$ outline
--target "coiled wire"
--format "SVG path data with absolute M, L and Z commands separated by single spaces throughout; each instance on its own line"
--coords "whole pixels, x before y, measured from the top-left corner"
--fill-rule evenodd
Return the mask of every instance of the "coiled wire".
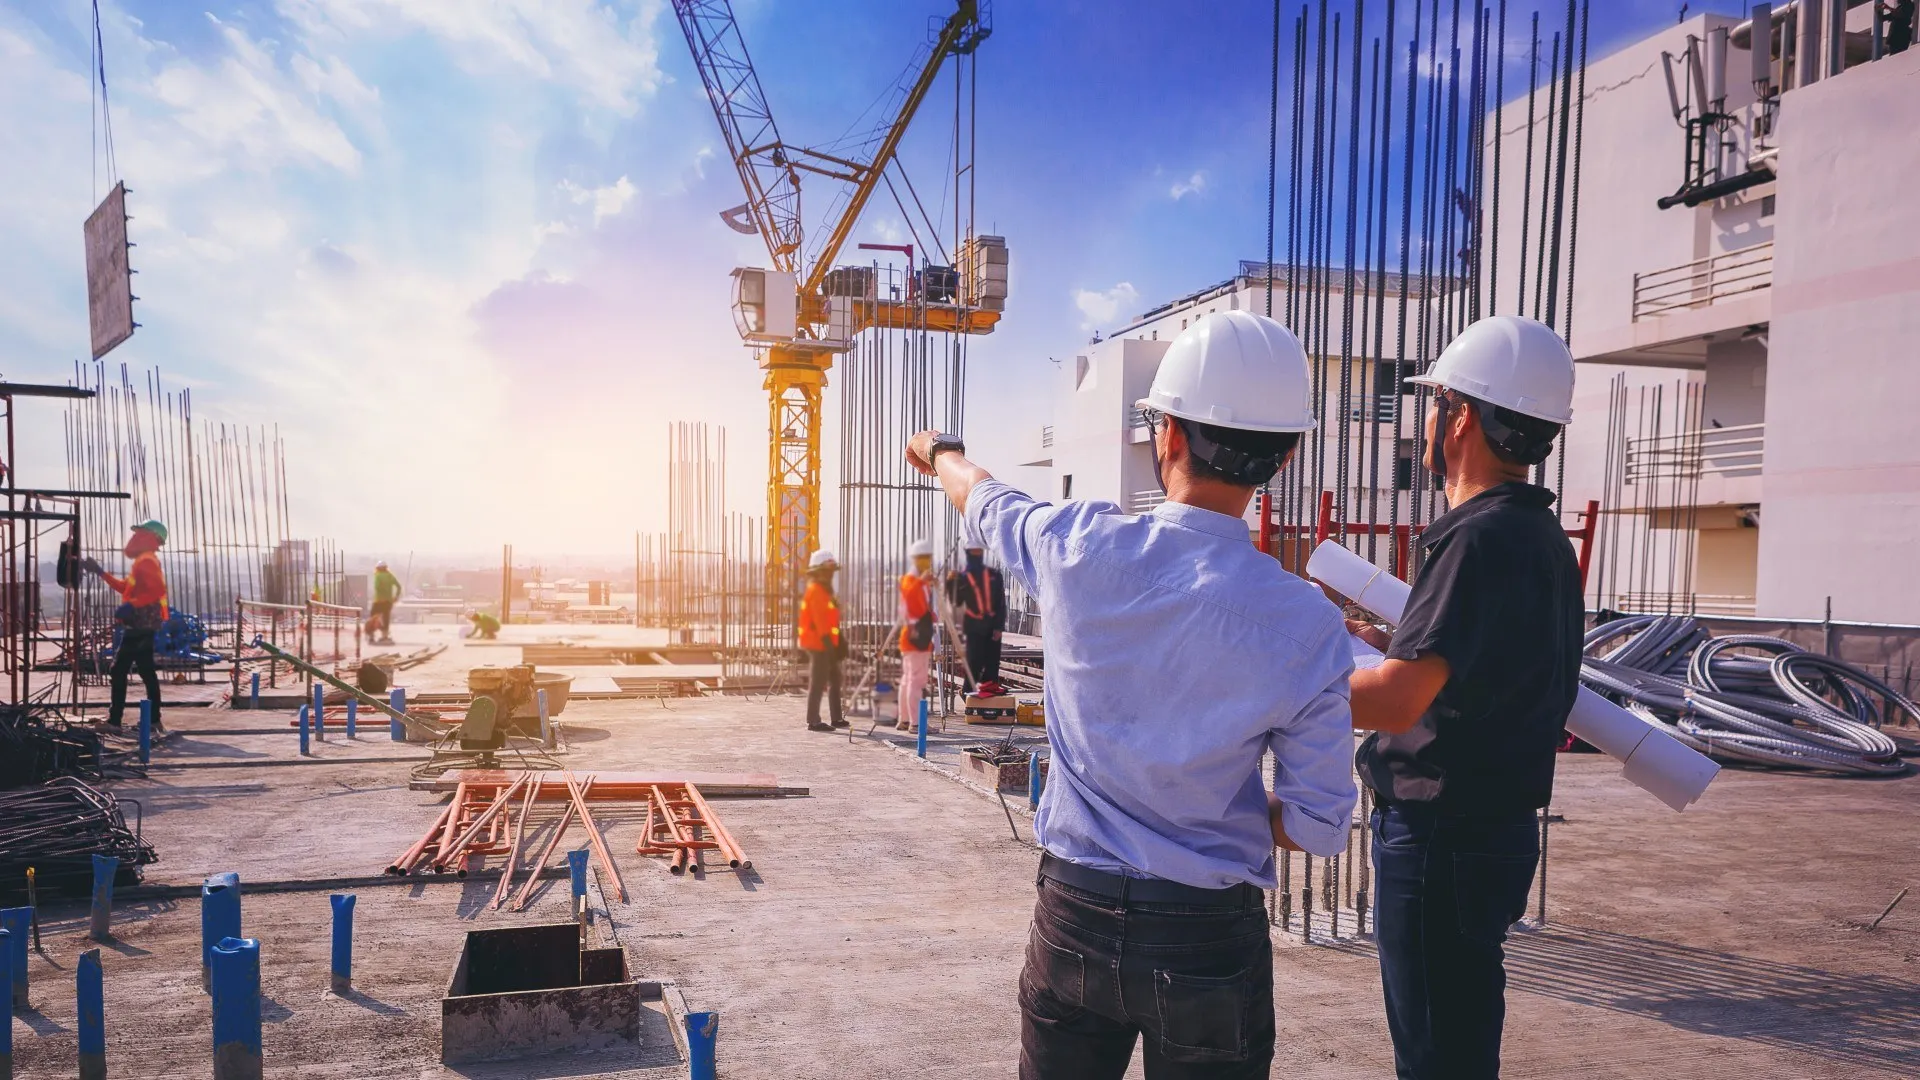
M 1880 729 L 1899 712 L 1920 723 L 1920 707 L 1882 681 L 1844 662 L 1806 651 L 1784 639 L 1761 635 L 1712 636 L 1702 622 L 1687 616 L 1642 615 L 1604 623 L 1586 634 L 1582 681 L 1693 748 L 1723 761 L 1812 769 L 1855 775 L 1896 775 L 1907 771 L 1897 743 Z

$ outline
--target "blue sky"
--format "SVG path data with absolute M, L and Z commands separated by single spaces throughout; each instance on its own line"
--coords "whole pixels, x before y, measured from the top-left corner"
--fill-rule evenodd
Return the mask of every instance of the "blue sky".
M 193 386 L 200 413 L 244 423 L 278 422 L 287 438 L 296 532 L 334 536 L 354 551 L 622 551 L 636 528 L 661 528 L 666 420 L 703 420 L 728 427 L 736 508 L 758 512 L 765 416 L 758 375 L 725 310 L 729 268 L 767 262 L 758 240 L 729 231 L 717 215 L 742 197 L 678 27 L 664 0 L 101 0 L 118 172 L 129 185 L 140 332 L 108 358 Z M 978 227 L 1009 238 L 1013 292 L 1001 330 L 973 345 L 969 440 L 988 466 L 1012 461 L 1019 434 L 1046 419 L 1049 362 L 1146 307 L 1222 279 L 1264 249 L 1270 5 L 1000 0 L 980 58 Z M 0 371 L 11 380 L 64 380 L 87 349 L 80 225 L 106 187 L 90 145 L 89 8 L 80 0 L 0 0 Z M 943 0 L 736 0 L 734 6 L 784 137 L 801 145 L 831 141 L 898 77 Z M 902 155 L 924 199 L 938 201 L 952 106 L 938 88 Z M 1594 5 L 1595 56 L 1673 20 L 1678 5 L 1627 0 Z M 56 407 L 23 407 L 22 483 L 62 480 Z M 854 240 L 897 236 L 900 213 L 877 199 Z M 545 511 L 504 511 L 503 490 L 546 490 Z M 1511 0 L 1514 33 L 1537 5 Z

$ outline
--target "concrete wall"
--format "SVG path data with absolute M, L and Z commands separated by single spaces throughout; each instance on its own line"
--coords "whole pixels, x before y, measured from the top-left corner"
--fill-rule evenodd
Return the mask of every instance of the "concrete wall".
M 1716 421 L 1722 428 L 1764 422 L 1766 414 L 1767 350 L 1756 340 L 1708 344 L 1707 350 L 1702 425 L 1710 428 Z
M 1052 499 L 1062 498 L 1064 477 L 1072 476 L 1072 498 L 1106 499 L 1125 504 L 1128 493 L 1152 486 L 1151 459 L 1145 459 L 1143 481 L 1141 449 L 1125 444 L 1125 422 L 1131 403 L 1145 394 L 1170 341 L 1111 339 L 1091 346 L 1062 363 L 1054 401 L 1053 478 L 1043 494 Z
M 1830 595 L 1836 619 L 1902 622 L 1920 621 L 1920 579 L 1909 567 L 1920 527 L 1920 442 L 1913 437 L 1920 400 L 1920 253 L 1920 142 L 1913 125 L 1920 94 L 1920 48 L 1789 93 L 1783 97 L 1773 317 L 1766 391 L 1768 423 L 1764 517 L 1758 569 L 1758 611 L 1773 617 L 1819 617 Z

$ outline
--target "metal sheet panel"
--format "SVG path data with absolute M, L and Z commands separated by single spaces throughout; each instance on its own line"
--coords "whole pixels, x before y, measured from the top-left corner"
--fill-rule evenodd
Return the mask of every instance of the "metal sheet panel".
M 134 328 L 125 207 L 125 187 L 118 183 L 85 222 L 84 230 L 92 356 L 98 360 L 133 334 Z

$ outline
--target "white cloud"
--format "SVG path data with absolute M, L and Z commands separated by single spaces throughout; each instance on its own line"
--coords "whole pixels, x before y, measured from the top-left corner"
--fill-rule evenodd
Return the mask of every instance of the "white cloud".
M 216 167 L 217 156 L 235 148 L 243 152 L 239 161 L 229 160 L 221 164 L 265 169 L 292 162 L 318 162 L 349 173 L 357 172 L 361 155 L 337 124 L 316 108 L 315 94 L 281 67 L 266 45 L 251 38 L 242 30 L 210 16 L 229 50 L 216 64 L 204 67 L 183 59 L 173 59 L 152 76 L 153 97 L 171 113 L 169 118 L 201 143 L 190 153 L 202 170 Z M 328 71 L 308 61 L 315 80 L 329 80 L 342 93 L 367 92 L 349 72 Z
M 1190 195 L 1197 195 L 1204 191 L 1207 183 L 1207 177 L 1205 171 L 1195 171 L 1187 179 L 1175 182 L 1169 189 L 1169 195 L 1173 200 L 1179 201 Z
M 510 67 L 579 91 L 590 103 L 628 115 L 661 83 L 657 46 L 651 27 L 663 4 L 647 0 L 626 17 L 600 0 L 278 0 L 280 13 L 313 36 L 336 39 L 401 30 L 421 30 L 453 46 L 452 55 L 462 66 L 479 74 Z
M 1139 302 L 1139 293 L 1129 282 L 1121 282 L 1109 289 L 1102 291 L 1076 289 L 1073 294 L 1074 305 L 1084 317 L 1081 326 L 1082 330 L 1093 330 L 1114 324 L 1124 312 L 1128 311 Z
M 623 175 L 613 184 L 595 188 L 584 188 L 568 180 L 562 180 L 559 186 L 575 204 L 591 206 L 596 227 L 603 219 L 619 214 L 634 198 L 636 189 L 627 176 Z

